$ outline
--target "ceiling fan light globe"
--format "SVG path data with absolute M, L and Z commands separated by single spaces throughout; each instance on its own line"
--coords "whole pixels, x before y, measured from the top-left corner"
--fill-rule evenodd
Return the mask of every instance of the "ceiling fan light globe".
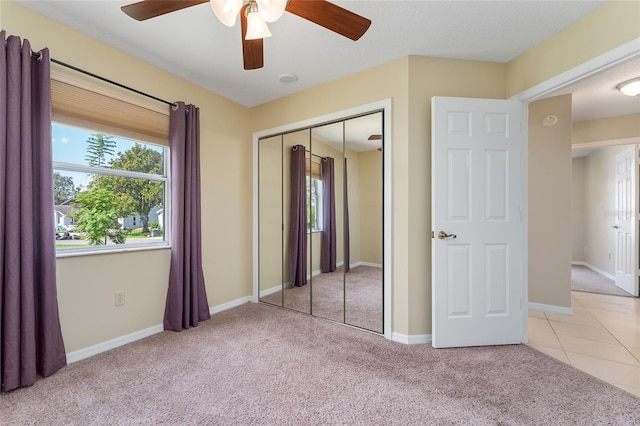
M 258 0 L 258 9 L 261 16 L 265 22 L 274 22 L 278 20 L 283 14 L 285 10 L 287 4 L 287 0 Z
M 268 28 L 266 22 L 262 18 L 259 13 L 255 12 L 250 12 L 247 16 L 247 31 L 245 37 L 246 40 L 250 40 L 261 39 L 272 36 L 271 32 Z
M 235 25 L 237 15 L 240 10 L 242 6 L 242 0 L 210 0 L 210 3 L 215 15 L 224 25 L 231 27 Z

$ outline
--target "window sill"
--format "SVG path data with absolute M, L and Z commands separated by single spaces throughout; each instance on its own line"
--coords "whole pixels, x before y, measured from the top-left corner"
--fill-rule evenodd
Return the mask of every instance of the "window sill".
M 77 251 L 69 249 L 67 250 L 56 250 L 56 258 L 62 258 L 86 256 L 132 252 L 154 250 L 162 250 L 171 248 L 169 243 L 163 244 L 132 247 L 121 247 L 105 249 L 100 249 L 88 250 L 78 249 Z
M 322 233 L 322 230 L 310 230 L 312 231 L 307 231 L 307 234 L 318 233 Z

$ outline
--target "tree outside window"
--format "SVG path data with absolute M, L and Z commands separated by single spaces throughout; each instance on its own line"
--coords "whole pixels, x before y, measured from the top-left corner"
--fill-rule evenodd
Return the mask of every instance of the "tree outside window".
M 56 234 L 56 239 L 73 241 L 61 241 L 56 245 L 59 249 L 115 244 L 143 244 L 164 243 L 165 194 L 167 190 L 166 151 L 163 147 L 106 134 L 54 124 L 53 150 L 54 154 L 54 199 L 56 212 L 57 228 L 60 232 L 65 231 L 62 237 Z M 151 222 L 155 228 L 152 236 L 150 231 Z

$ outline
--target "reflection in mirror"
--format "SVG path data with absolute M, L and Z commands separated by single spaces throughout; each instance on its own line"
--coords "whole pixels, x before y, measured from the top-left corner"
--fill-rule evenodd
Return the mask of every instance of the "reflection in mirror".
M 309 155 L 311 146 L 310 137 L 310 129 L 299 131 L 283 135 L 283 181 L 284 195 L 284 262 L 285 280 L 283 300 L 283 307 L 306 313 L 311 313 L 311 295 L 310 274 L 312 270 L 313 247 L 310 246 L 312 240 L 308 237 L 309 227 L 308 213 L 309 205 L 309 188 L 307 183 L 311 174 L 311 163 Z
M 383 329 L 383 152 L 383 112 L 366 115 L 259 140 L 258 149 L 259 271 L 260 301 L 382 333 Z
M 310 278 L 312 249 L 307 229 L 308 189 L 307 183 L 311 165 L 309 157 L 310 149 L 310 129 L 278 136 L 259 141 L 259 231 L 260 301 L 281 306 L 305 313 L 311 313 L 311 293 Z M 271 286 L 275 269 L 279 269 L 280 285 Z M 279 140 L 278 153 L 273 146 L 272 138 Z
M 311 214 L 314 218 L 314 226 L 311 234 L 314 259 L 314 265 L 312 283 L 312 311 L 314 315 L 344 323 L 344 268 L 343 196 L 343 123 L 339 122 L 317 127 L 312 129 L 312 161 L 318 164 L 318 171 L 312 177 L 317 203 L 312 207 Z
M 382 111 L 345 121 L 344 201 L 345 207 L 345 250 L 348 254 L 349 261 L 345 278 L 345 323 L 382 333 L 383 329 L 383 169 Z
M 259 248 L 259 295 L 260 301 L 282 306 L 282 287 L 284 282 L 283 277 L 283 234 L 282 230 L 283 218 L 283 160 L 282 135 L 260 140 L 258 147 L 258 170 Z

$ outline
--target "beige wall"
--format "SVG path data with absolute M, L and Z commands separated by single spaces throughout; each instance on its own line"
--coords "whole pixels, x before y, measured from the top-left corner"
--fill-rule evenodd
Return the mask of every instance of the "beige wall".
M 603 141 L 620 140 L 635 138 L 640 138 L 640 113 L 594 120 L 587 120 L 573 123 L 573 131 L 572 144 L 579 144 Z
M 259 291 L 265 291 L 280 286 L 289 280 L 283 277 L 285 270 L 283 263 L 284 244 L 283 235 L 284 222 L 283 207 L 283 165 L 282 138 L 278 136 L 261 140 L 259 144 L 258 163 L 259 186 L 258 190 L 259 230 L 258 240 L 259 248 Z
M 362 228 L 362 220 L 367 220 L 362 217 L 362 198 L 360 158 L 358 153 L 347 148 L 345 151 L 345 156 L 347 160 L 347 185 L 349 224 L 349 260 L 350 264 L 362 261 L 362 251 L 367 249 L 363 245 L 363 236 L 361 232 Z M 343 244 L 342 240 L 337 240 L 338 245 Z M 382 236 L 381 234 L 379 244 L 382 244 Z M 337 194 L 336 195 L 336 203 L 338 203 Z M 365 200 L 368 194 L 364 194 Z M 380 209 L 382 209 L 382 203 L 380 203 Z
M 1 1 L 0 6 L 0 26 L 8 32 L 29 39 L 35 51 L 48 46 L 51 57 L 168 100 L 182 100 L 200 107 L 201 128 L 203 239 L 203 259 L 206 287 L 210 306 L 216 306 L 251 294 L 252 211 L 251 184 L 251 134 L 244 124 L 250 119 L 250 111 L 228 100 L 41 16 L 11 2 Z M 169 250 L 155 250 L 120 254 L 87 256 L 57 259 L 58 295 L 62 329 L 68 353 L 162 323 L 168 278 Z M 114 307 L 115 290 L 126 292 L 126 306 Z
M 383 257 L 383 193 L 382 152 L 377 150 L 358 153 L 357 157 L 359 166 L 359 184 L 360 210 L 359 214 L 360 222 L 359 229 L 361 253 L 361 259 L 351 258 L 352 264 L 360 260 L 364 262 L 382 265 Z
M 571 198 L 571 233 L 572 253 L 571 260 L 581 262 L 585 261 L 585 170 L 585 157 L 572 158 Z
M 615 199 L 616 195 L 615 168 L 616 155 L 630 148 L 630 146 L 616 146 L 596 150 L 585 157 L 584 186 L 585 193 L 584 198 L 585 211 L 584 230 L 586 251 L 585 258 L 586 262 L 610 274 L 615 275 L 615 234 L 612 228 L 616 223 L 615 211 L 616 211 Z
M 408 292 L 409 334 L 431 333 L 431 152 L 431 97 L 436 96 L 448 96 L 504 99 L 505 93 L 506 65 L 497 63 L 448 60 L 420 57 L 410 57 L 410 66 L 409 137 L 407 147 L 406 165 L 399 164 L 398 167 L 408 168 L 407 180 L 402 182 L 408 186 L 408 211 L 404 212 L 404 217 L 394 217 L 394 220 L 407 221 L 410 236 L 407 257 L 409 271 L 408 282 Z
M 528 238 L 529 302 L 565 307 L 571 307 L 570 287 L 571 237 L 571 223 L 570 219 L 571 205 L 571 94 L 537 101 L 529 105 L 529 141 L 528 158 L 529 178 L 528 182 L 529 212 L 528 217 L 529 223 Z M 542 120 L 550 114 L 558 117 L 557 125 L 550 127 L 542 126 Z

